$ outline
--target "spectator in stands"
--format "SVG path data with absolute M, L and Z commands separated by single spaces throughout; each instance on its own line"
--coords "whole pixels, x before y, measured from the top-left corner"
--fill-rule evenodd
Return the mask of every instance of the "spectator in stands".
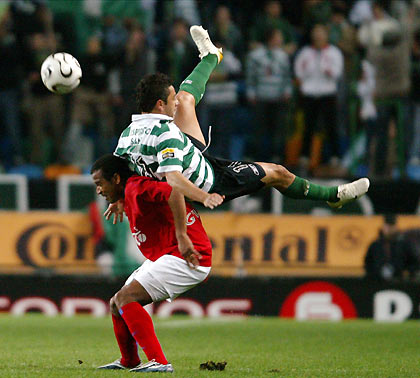
M 123 49 L 128 37 L 128 33 L 126 29 L 116 17 L 112 14 L 107 14 L 104 18 L 102 28 L 101 27 L 102 54 L 108 56 L 113 55 L 117 55 L 122 52 Z
M 358 26 L 370 21 L 373 18 L 371 2 L 370 0 L 356 0 L 351 7 L 349 14 L 349 20 L 353 25 Z
M 117 73 L 118 71 L 118 95 L 116 99 L 121 109 L 121 114 L 117 125 L 125 125 L 129 123 L 132 114 L 136 113 L 137 109 L 135 101 L 134 92 L 137 83 L 140 78 L 155 71 L 156 61 L 156 52 L 148 44 L 146 40 L 146 36 L 142 28 L 137 27 L 132 29 L 125 45 L 125 48 L 118 62 Z M 117 131 L 121 132 L 122 130 Z
M 313 29 L 315 25 L 320 24 L 328 24 L 331 18 L 332 5 L 330 0 L 310 0 L 303 2 L 303 24 L 305 32 L 307 32 Z
M 263 44 L 266 40 L 267 33 L 272 29 L 276 29 L 280 30 L 283 36 L 283 48 L 290 56 L 295 52 L 297 47 L 296 43 L 295 34 L 293 27 L 282 15 L 282 6 L 280 1 L 274 0 L 270 0 L 265 2 L 263 14 L 257 17 L 256 21 L 251 30 L 251 48 L 255 48 L 259 44 Z
M 197 63 L 197 56 L 195 48 L 189 35 L 189 27 L 187 23 L 184 19 L 178 18 L 173 23 L 170 32 L 168 33 L 169 39 L 164 39 L 159 46 L 158 54 L 159 58 L 157 62 L 157 70 L 170 76 L 174 83 L 175 88 L 178 88 L 184 78 L 190 73 Z
M 256 120 L 256 131 L 253 139 L 254 145 L 254 158 L 258 161 L 273 161 L 278 163 L 282 162 L 284 155 L 284 151 L 285 139 L 288 127 L 288 121 L 289 101 L 292 94 L 291 69 L 288 55 L 283 48 L 283 36 L 281 31 L 277 29 L 272 29 L 268 31 L 264 45 L 250 52 L 247 59 L 247 97 L 250 103 L 255 106 Z
M 397 132 L 397 140 L 399 151 L 400 164 L 404 165 L 405 161 L 404 148 L 404 129 L 405 125 L 404 118 L 410 86 L 410 71 L 409 67 L 410 61 L 409 30 L 407 24 L 403 25 L 386 13 L 383 5 L 380 1 L 375 1 L 372 8 L 373 14 L 372 20 L 364 25 L 359 29 L 358 36 L 360 43 L 366 50 L 366 58 L 374 67 L 376 74 L 375 100 L 377 101 L 378 121 L 373 135 L 376 141 L 375 162 L 374 171 L 370 173 L 380 177 L 391 177 L 392 171 L 391 152 L 388 139 Z
M 30 162 L 34 164 L 40 164 L 44 166 L 57 160 L 62 152 L 62 147 L 63 135 L 65 132 L 64 119 L 65 113 L 63 96 L 58 96 L 48 91 L 43 84 L 40 75 L 40 68 L 42 63 L 46 57 L 56 50 L 55 44 L 48 35 L 42 33 L 32 34 L 31 41 L 31 50 L 27 60 L 29 68 L 27 75 L 28 85 L 24 100 L 26 113 L 29 120 L 30 148 Z
M 420 166 L 420 28 L 415 33 L 412 43 L 411 52 L 411 82 L 412 82 L 410 94 L 413 116 L 413 135 L 409 158 L 409 164 L 411 165 Z
M 303 137 L 302 154 L 301 162 L 304 168 L 308 168 L 309 156 L 311 157 L 309 168 L 314 169 L 319 163 L 321 158 L 314 147 L 313 138 L 317 132 L 324 131 L 326 139 L 329 143 L 329 163 L 333 166 L 338 166 L 340 162 L 340 143 L 337 128 L 337 84 L 343 72 L 343 56 L 340 50 L 335 46 L 328 44 L 328 32 L 324 25 L 318 24 L 311 30 L 312 45 L 304 46 L 297 54 L 294 67 L 302 96 L 305 119 L 305 129 Z M 322 122 L 320 126 L 317 125 Z
M 0 118 L 2 153 L 0 158 L 8 166 L 21 163 L 23 159 L 22 150 L 22 139 L 21 126 L 19 114 L 19 103 L 20 89 L 22 77 L 22 61 L 15 34 L 12 29 L 12 22 L 8 6 L 0 9 L 0 108 Z
M 220 41 L 224 45 L 226 49 L 230 50 L 237 58 L 242 59 L 245 52 L 244 42 L 242 34 L 240 30 L 232 20 L 231 15 L 230 9 L 225 5 L 221 5 L 217 7 L 215 17 L 215 22 L 209 28 L 209 33 L 215 41 Z
M 376 128 L 377 116 L 377 110 L 374 101 L 374 93 L 376 84 L 375 77 L 375 72 L 374 67 L 366 60 L 361 61 L 361 74 L 357 84 L 357 91 L 360 101 L 360 113 L 359 113 L 362 129 L 366 134 L 365 160 L 371 171 L 374 160 L 373 154 L 375 149 L 373 138 L 373 133 Z
M 27 83 L 23 101 L 23 107 L 26 112 L 29 123 L 28 131 L 30 144 L 30 155 L 29 160 L 33 163 L 46 165 L 50 161 L 54 160 L 59 153 L 62 144 L 56 136 L 63 133 L 63 101 L 47 91 L 42 83 L 39 72 L 40 65 L 48 55 L 56 50 L 57 46 L 53 25 L 53 14 L 44 0 L 28 0 L 26 1 L 10 1 L 10 18 L 16 38 L 16 47 L 21 54 L 24 67 L 24 75 Z M 53 142 L 49 143 L 51 139 L 47 138 L 47 126 L 50 126 Z M 52 114 L 54 110 L 56 114 Z
M 114 123 L 114 116 L 110 104 L 111 100 L 108 88 L 108 77 L 110 65 L 110 60 L 102 51 L 101 40 L 96 36 L 91 36 L 88 43 L 85 55 L 80 59 L 80 63 L 83 70 L 83 79 L 79 88 L 74 92 L 71 121 L 70 129 L 66 145 L 67 154 L 72 162 L 75 163 L 76 156 L 71 157 L 71 152 L 75 153 L 74 145 L 78 145 L 77 141 L 88 126 L 94 126 L 94 131 L 93 136 L 98 138 L 97 149 L 96 154 L 102 154 L 112 149 L 113 137 L 115 136 Z M 86 162 L 86 165 L 92 162 Z
M 206 86 L 206 93 L 203 98 L 200 113 L 200 118 L 202 125 L 208 126 L 209 125 L 213 126 L 211 134 L 211 143 L 209 147 L 209 152 L 214 156 L 228 159 L 232 159 L 232 136 L 236 121 L 236 117 L 235 119 L 238 103 L 238 80 L 242 72 L 242 65 L 238 58 L 226 47 L 221 43 L 215 41 L 215 46 L 223 48 L 223 60 L 216 67 L 212 73 Z M 207 134 L 205 129 L 203 134 Z
M 419 269 L 419 260 L 413 245 L 406 239 L 404 234 L 397 229 L 395 215 L 388 215 L 384 217 L 384 223 L 379 233 L 379 237 L 369 246 L 364 262 L 366 277 L 378 280 L 384 280 L 399 279 L 403 278 L 406 271 L 410 278 L 414 278 Z
M 201 20 L 197 2 L 196 0 L 175 0 L 171 1 L 157 1 L 156 7 L 157 7 L 156 13 L 161 16 L 156 20 L 157 23 L 170 24 L 174 23 L 176 19 L 182 18 L 188 24 L 192 25 L 197 24 L 201 24 Z
M 18 45 L 24 56 L 32 52 L 33 44 L 32 35 L 41 33 L 47 41 L 50 48 L 54 48 L 56 43 L 55 38 L 53 24 L 53 17 L 52 13 L 44 0 L 28 0 L 24 1 L 10 1 L 10 14 L 16 35 Z
M 332 8 L 332 14 L 329 24 L 328 22 L 329 36 L 329 42 L 339 48 L 343 54 L 344 60 L 344 79 L 349 80 L 354 79 L 355 69 L 355 62 L 357 59 L 357 36 L 356 29 L 346 20 L 346 7 L 337 7 Z
M 329 42 L 339 48 L 343 54 L 344 64 L 343 74 L 338 82 L 337 93 L 337 123 L 338 131 L 340 136 L 346 136 L 348 128 L 349 88 L 351 84 L 356 78 L 356 69 L 359 58 L 357 52 L 357 36 L 356 29 L 347 21 L 346 17 L 347 7 L 346 3 L 338 2 L 332 8 L 332 13 L 330 21 L 328 25 L 329 33 Z

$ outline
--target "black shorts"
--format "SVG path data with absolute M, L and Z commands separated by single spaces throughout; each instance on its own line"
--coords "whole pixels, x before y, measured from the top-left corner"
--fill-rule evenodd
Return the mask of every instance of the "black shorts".
M 241 161 L 235 161 L 219 158 L 212 157 L 205 152 L 204 155 L 213 168 L 214 174 L 214 184 L 210 192 L 225 195 L 225 202 L 241 196 L 254 193 L 264 187 L 265 185 L 261 180 L 266 176 L 265 172 L 261 166 L 253 162 Z M 206 147 L 198 140 L 188 135 L 193 144 L 202 152 Z

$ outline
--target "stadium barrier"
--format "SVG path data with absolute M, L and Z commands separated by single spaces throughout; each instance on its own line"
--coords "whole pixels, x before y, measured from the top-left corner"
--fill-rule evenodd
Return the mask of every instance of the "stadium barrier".
M 213 272 L 218 275 L 229 276 L 267 275 L 272 276 L 363 276 L 363 260 L 369 245 L 377 236 L 384 219 L 379 216 L 338 216 L 332 217 L 310 216 L 243 214 L 225 213 L 202 213 L 203 222 L 213 246 Z M 0 237 L 2 241 L 0 257 L 0 272 L 28 273 L 47 270 L 51 274 L 69 273 L 98 274 L 103 266 L 99 264 L 96 254 L 102 252 L 95 245 L 92 225 L 88 214 L 81 212 L 64 213 L 54 212 L 30 212 L 26 213 L 0 212 Z M 133 261 L 129 264 L 120 256 L 140 254 L 132 239 L 129 228 L 126 224 L 118 233 L 118 238 L 114 241 L 119 254 L 114 254 L 114 264 L 119 268 L 114 270 L 114 274 L 127 276 L 133 271 Z M 414 245 L 420 246 L 420 216 L 398 216 L 396 225 L 403 230 Z M 116 227 L 111 225 L 111 232 Z
M 29 208 L 28 203 L 28 181 L 26 175 L 16 174 L 0 174 L 0 210 L 13 210 L 17 211 L 22 212 L 28 211 Z
M 267 277 L 227 278 L 211 276 L 208 280 L 172 302 L 164 302 L 147 306 L 148 312 L 159 317 L 167 317 L 173 314 L 184 313 L 194 317 L 246 316 L 253 315 L 286 317 L 301 320 L 318 320 L 339 321 L 344 319 L 371 318 L 377 321 L 400 322 L 409 319 L 420 319 L 420 300 L 419 294 L 420 283 L 406 281 L 385 283 L 356 278 L 332 278 L 320 280 L 316 278 L 281 278 Z M 59 276 L 51 277 L 29 276 L 0 276 L 0 311 L 20 315 L 30 312 L 40 312 L 49 316 L 59 315 L 72 316 L 78 313 L 89 313 L 94 316 L 105 316 L 108 312 L 108 300 L 124 283 L 124 279 L 115 280 L 103 277 Z

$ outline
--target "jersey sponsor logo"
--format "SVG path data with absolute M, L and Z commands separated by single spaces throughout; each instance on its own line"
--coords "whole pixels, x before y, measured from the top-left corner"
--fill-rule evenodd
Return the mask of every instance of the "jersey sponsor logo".
M 130 144 L 133 145 L 141 144 L 141 139 L 139 138 L 133 138 L 135 137 L 131 138 L 131 140 Z
M 132 233 L 133 236 L 135 240 L 137 245 L 140 246 L 141 244 L 141 243 L 145 242 L 147 238 L 145 234 L 144 234 L 136 228 L 134 227 L 135 232 Z
M 144 127 L 140 128 L 134 128 L 130 130 L 130 136 L 139 135 L 147 135 L 151 133 L 152 129 L 153 128 L 147 127 Z
M 186 225 L 189 226 L 195 223 L 196 219 L 199 219 L 200 217 L 197 211 L 193 209 L 193 210 L 189 212 L 186 216 Z
M 166 148 L 161 152 L 162 156 L 163 159 L 174 158 L 175 156 L 175 150 L 172 148 Z

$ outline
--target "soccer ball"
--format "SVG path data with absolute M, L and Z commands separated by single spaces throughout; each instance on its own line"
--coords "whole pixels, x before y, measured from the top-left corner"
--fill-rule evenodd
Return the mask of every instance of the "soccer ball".
M 44 84 L 50 91 L 59 94 L 65 94 L 70 92 L 76 88 L 80 83 L 80 79 L 82 76 L 82 71 L 79 62 L 70 54 L 62 52 L 52 54 L 46 58 L 41 67 L 41 77 Z

